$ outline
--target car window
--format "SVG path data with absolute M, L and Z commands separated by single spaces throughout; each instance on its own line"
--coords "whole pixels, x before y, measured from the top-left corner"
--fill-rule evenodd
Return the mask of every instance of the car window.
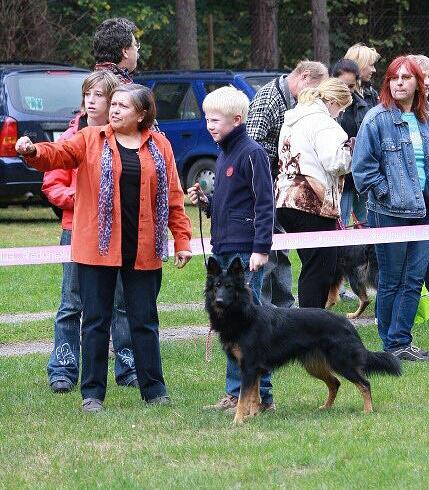
M 9 95 L 11 104 L 17 111 L 28 114 L 36 114 L 46 116 L 59 116 L 70 117 L 75 111 L 79 110 L 81 101 L 81 88 L 82 82 L 87 73 L 83 72 L 51 71 L 44 72 L 28 72 L 9 75 L 5 80 L 6 89 Z
M 224 82 L 205 82 L 204 85 L 207 95 L 208 94 L 213 91 L 219 88 L 230 85 L 231 82 L 226 81 Z
M 255 91 L 256 92 L 262 87 L 274 79 L 278 75 L 274 74 L 273 75 L 269 75 L 250 77 L 246 77 L 245 79 L 246 81 Z
M 201 114 L 191 83 L 157 83 L 153 90 L 155 97 L 157 109 L 157 120 L 175 120 L 173 119 L 185 120 L 200 119 Z

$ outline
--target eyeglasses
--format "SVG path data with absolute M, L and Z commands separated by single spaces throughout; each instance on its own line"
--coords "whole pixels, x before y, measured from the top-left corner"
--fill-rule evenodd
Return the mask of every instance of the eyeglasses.
M 141 45 L 139 41 L 135 41 L 135 43 L 131 46 L 133 46 L 138 50 L 140 49 Z
M 400 80 L 400 79 L 404 81 L 408 81 L 415 77 L 413 76 L 415 75 L 407 74 L 403 74 L 405 75 L 400 75 L 402 76 L 395 75 L 391 77 L 391 81 L 396 81 Z

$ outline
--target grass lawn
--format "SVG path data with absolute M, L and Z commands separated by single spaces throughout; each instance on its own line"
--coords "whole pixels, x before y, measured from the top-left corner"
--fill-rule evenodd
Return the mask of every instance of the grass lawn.
M 428 412 L 427 367 L 423 364 L 407 364 L 401 378 L 372 377 L 375 413 L 365 416 L 362 411 L 362 400 L 354 386 L 344 380 L 336 404 L 329 412 L 317 410 L 326 395 L 324 384 L 312 379 L 299 366 L 290 366 L 276 373 L 273 380 L 277 412 L 258 416 L 241 427 L 231 426 L 232 417 L 222 413 L 209 413 L 201 409 L 203 405 L 215 401 L 223 391 L 225 358 L 215 341 L 212 363 L 204 363 L 204 342 L 196 343 L 192 342 L 162 343 L 162 351 L 166 378 L 174 405 L 170 407 L 147 407 L 139 400 L 137 390 L 115 387 L 110 370 L 105 412 L 98 414 L 83 414 L 80 409 L 80 395 L 78 390 L 66 395 L 55 395 L 49 392 L 45 374 L 46 356 L 36 355 L 0 359 L 0 398 L 2 402 L 0 433 L 0 487 L 5 488 L 179 488 L 232 488 L 355 489 L 372 488 L 428 489 L 429 483 L 427 416 Z M 376 334 L 372 326 L 361 329 L 366 345 L 377 347 Z M 421 333 L 428 344 L 427 331 Z
M 46 371 L 47 355 L 0 357 L 0 488 L 168 488 L 355 489 L 369 488 L 390 489 L 429 489 L 429 437 L 426 429 L 429 408 L 427 367 L 424 363 L 406 364 L 401 378 L 373 377 L 374 414 L 364 416 L 362 400 L 354 386 L 344 380 L 335 407 L 328 412 L 318 410 L 326 395 L 325 385 L 309 377 L 299 366 L 289 366 L 274 374 L 273 381 L 277 412 L 258 416 L 241 427 L 232 427 L 232 417 L 221 413 L 207 413 L 201 406 L 217 400 L 224 390 L 225 358 L 215 340 L 212 363 L 204 363 L 204 339 L 194 342 L 163 342 L 161 347 L 167 384 L 174 403 L 172 407 L 148 407 L 142 403 L 136 390 L 115 386 L 110 368 L 105 412 L 94 415 L 82 413 L 80 393 L 76 390 L 66 395 L 53 395 L 47 385 Z M 61 282 L 61 265 L 0 267 L 0 313 L 55 311 L 58 306 Z M 58 244 L 60 226 L 49 209 L 11 209 L 0 211 L 0 247 Z M 204 273 L 202 257 L 195 257 L 184 270 L 178 271 L 169 263 L 165 266 L 160 303 L 197 303 L 203 301 Z M 52 338 L 52 319 L 16 324 L 0 324 L 0 343 Z M 160 312 L 161 327 L 208 323 L 204 310 L 188 308 L 182 311 Z M 374 351 L 380 347 L 376 326 L 370 325 L 359 329 L 365 345 Z M 416 345 L 429 345 L 429 333 L 426 325 L 415 327 Z M 290 252 L 295 286 L 300 267 L 296 252 Z M 358 302 L 343 301 L 335 309 L 340 312 L 353 311 Z M 198 236 L 196 210 L 188 206 L 194 225 L 194 236 Z M 204 234 L 208 235 L 207 220 Z

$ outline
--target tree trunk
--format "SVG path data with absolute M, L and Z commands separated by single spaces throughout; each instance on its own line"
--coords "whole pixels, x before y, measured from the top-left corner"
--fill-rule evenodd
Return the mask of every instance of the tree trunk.
M 330 60 L 329 31 L 329 20 L 327 10 L 327 0 L 312 0 L 312 24 L 313 38 L 314 60 L 322 62 L 329 66 Z
M 278 0 L 250 0 L 249 4 L 251 20 L 251 63 L 253 68 L 264 69 L 269 69 L 278 68 L 279 62 L 278 35 Z
M 51 28 L 48 12 L 47 0 L 39 0 L 36 2 L 30 2 L 27 0 L 0 0 L 0 50 L 2 59 L 9 60 L 51 60 L 53 55 L 55 46 L 53 40 L 54 36 L 51 32 Z
M 177 63 L 179 69 L 199 69 L 198 47 L 197 40 L 197 26 L 195 0 L 176 0 L 176 25 L 177 47 Z

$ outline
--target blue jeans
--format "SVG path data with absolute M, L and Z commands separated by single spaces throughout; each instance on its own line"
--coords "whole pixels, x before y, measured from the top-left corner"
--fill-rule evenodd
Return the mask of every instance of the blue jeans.
M 294 306 L 295 299 L 292 293 L 292 276 L 291 265 L 288 256 L 289 250 L 274 250 L 270 252 L 268 261 L 263 268 L 263 278 L 261 292 L 261 299 L 262 304 L 266 304 L 281 307 L 289 308 Z M 276 218 L 274 230 L 275 233 L 286 233 Z
M 365 194 L 359 195 L 353 185 L 353 188 L 345 188 L 342 194 L 340 203 L 341 213 L 341 219 L 344 226 L 348 226 L 352 212 L 353 211 L 357 219 L 361 223 L 367 223 L 367 210 L 366 206 L 367 200 L 367 195 Z
M 79 374 L 80 344 L 80 324 L 82 311 L 76 262 L 63 263 L 63 275 L 61 299 L 61 303 L 57 313 L 54 328 L 54 347 L 47 365 L 48 376 L 50 384 L 56 381 L 68 381 L 73 385 L 77 385 Z M 111 326 L 113 346 L 116 354 L 115 359 L 115 374 L 116 382 L 121 385 L 126 385 L 137 378 L 135 368 L 128 323 L 125 312 L 122 283 L 119 279 L 115 293 L 115 304 Z M 71 230 L 63 230 L 60 245 L 69 245 L 71 241 Z
M 375 247 L 379 269 L 379 280 L 377 292 L 377 313 L 378 331 L 385 350 L 387 351 L 410 345 L 412 341 L 411 332 L 421 294 L 422 285 L 428 268 L 429 260 L 429 241 L 421 241 L 419 242 L 409 242 L 378 244 Z M 368 224 L 372 227 L 405 226 L 429 224 L 429 218 L 415 219 L 399 218 L 368 211 Z
M 159 339 L 159 325 L 156 301 L 161 284 L 162 269 L 143 271 L 125 267 L 96 266 L 77 264 L 83 310 L 82 323 L 82 361 L 81 392 L 83 398 L 96 398 L 104 401 L 107 384 L 109 331 L 112 319 L 112 309 L 114 301 L 114 293 L 119 271 L 122 278 L 127 315 L 131 336 L 138 382 L 142 398 L 147 401 L 167 394 L 162 372 Z
M 250 281 L 249 286 L 252 291 L 255 304 L 261 304 L 260 298 L 263 275 L 263 267 L 251 275 L 249 268 L 249 264 L 251 253 L 236 253 L 217 255 L 213 255 L 220 264 L 223 269 L 227 269 L 235 257 L 240 257 L 245 268 L 245 280 Z M 226 393 L 238 397 L 240 392 L 241 378 L 240 370 L 238 364 L 232 356 L 227 355 L 226 384 Z M 261 376 L 260 385 L 260 395 L 263 403 L 270 404 L 273 400 L 271 391 L 272 387 L 271 378 L 271 373 L 268 372 Z

